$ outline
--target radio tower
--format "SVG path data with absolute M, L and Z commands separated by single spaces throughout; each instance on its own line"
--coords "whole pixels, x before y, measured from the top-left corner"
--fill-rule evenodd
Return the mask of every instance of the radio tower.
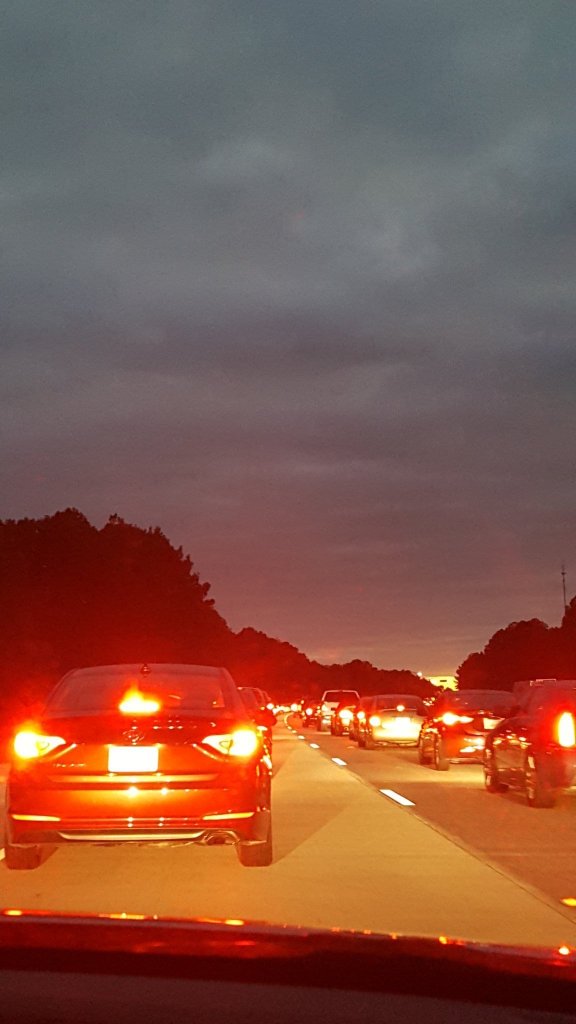
M 566 587 L 566 568 L 563 562 L 561 569 L 562 586 L 563 602 L 564 611 L 566 612 L 567 608 Z

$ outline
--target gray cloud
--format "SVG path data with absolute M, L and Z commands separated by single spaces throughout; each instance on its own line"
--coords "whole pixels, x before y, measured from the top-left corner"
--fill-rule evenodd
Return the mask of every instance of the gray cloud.
M 0 175 L 3 254 L 0 264 L 0 424 L 4 516 L 40 515 L 72 503 L 100 521 L 114 510 L 140 523 L 156 523 L 191 553 L 233 626 L 253 624 L 323 657 L 371 657 L 378 663 L 446 672 L 507 620 L 524 616 L 559 617 L 559 564 L 574 547 L 575 380 L 574 311 L 575 10 L 565 3 L 398 0 L 327 3 L 212 0 L 205 2 L 13 0 L 8 4 L 0 50 L 0 87 L 7 98 Z

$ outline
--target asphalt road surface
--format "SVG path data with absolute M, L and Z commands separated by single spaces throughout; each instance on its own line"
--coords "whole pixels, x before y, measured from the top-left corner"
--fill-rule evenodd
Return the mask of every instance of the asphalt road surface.
M 566 796 L 556 810 L 538 811 L 528 808 L 519 796 L 485 794 L 479 766 L 465 765 L 442 774 L 418 765 L 414 750 L 361 750 L 347 739 L 300 729 L 299 718 L 275 729 L 273 798 L 275 861 L 271 868 L 243 869 L 232 847 L 112 847 L 70 846 L 49 851 L 39 869 L 29 872 L 8 872 L 0 854 L 0 908 L 103 914 L 264 921 L 275 923 L 461 938 L 490 942 L 576 948 L 576 911 L 560 901 L 576 895 L 576 796 Z

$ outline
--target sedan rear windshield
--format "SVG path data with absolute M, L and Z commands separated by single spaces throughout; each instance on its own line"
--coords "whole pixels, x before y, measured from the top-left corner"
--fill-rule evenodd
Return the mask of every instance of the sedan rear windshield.
M 504 691 L 472 691 L 461 692 L 451 696 L 448 702 L 451 707 L 482 710 L 488 709 L 505 713 L 514 704 L 514 697 L 510 692 Z
M 115 711 L 129 691 L 135 691 L 159 701 L 160 711 L 177 710 L 190 712 L 207 713 L 217 710 L 237 710 L 242 707 L 238 692 L 227 673 L 218 674 L 153 672 L 146 676 L 128 673 L 103 672 L 73 673 L 63 679 L 53 692 L 47 703 L 46 710 L 49 714 Z
M 389 696 L 384 695 L 374 698 L 374 708 L 380 711 L 396 711 L 400 708 L 404 711 L 417 713 L 423 715 L 425 714 L 424 706 L 421 700 L 412 696 L 393 695 Z

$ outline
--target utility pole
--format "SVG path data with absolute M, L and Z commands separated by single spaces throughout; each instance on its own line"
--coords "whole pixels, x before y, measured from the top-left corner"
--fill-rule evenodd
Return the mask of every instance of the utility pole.
M 563 562 L 561 569 L 562 587 L 564 613 L 567 609 L 566 588 L 566 568 Z

